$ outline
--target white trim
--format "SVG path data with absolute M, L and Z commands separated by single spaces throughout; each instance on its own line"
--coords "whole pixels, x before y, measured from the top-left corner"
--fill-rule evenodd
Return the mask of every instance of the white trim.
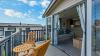
M 86 35 L 87 33 L 86 38 L 86 43 L 87 41 L 86 46 L 86 55 L 88 56 L 92 56 L 92 0 L 87 0 L 87 12 L 86 10 L 87 14 L 87 26 L 86 26 L 87 28 Z

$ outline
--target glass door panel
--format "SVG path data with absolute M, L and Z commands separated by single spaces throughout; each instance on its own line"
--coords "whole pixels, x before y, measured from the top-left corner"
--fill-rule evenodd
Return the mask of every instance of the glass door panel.
M 92 32 L 93 30 L 92 35 L 92 56 L 100 56 L 100 0 L 92 0 L 92 6 L 93 4 L 92 11 Z
M 47 19 L 47 23 L 48 33 L 47 33 L 49 38 L 50 36 L 51 38 L 51 17 L 50 15 Z

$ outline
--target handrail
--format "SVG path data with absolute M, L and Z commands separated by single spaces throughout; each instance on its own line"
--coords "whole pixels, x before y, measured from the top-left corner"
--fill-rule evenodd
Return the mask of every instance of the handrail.
M 13 46 L 13 42 L 11 40 L 13 38 L 12 36 L 15 36 L 16 34 L 20 32 L 16 32 L 12 34 L 12 31 L 10 33 L 11 33 L 11 35 L 7 36 L 7 37 L 2 38 L 3 40 L 0 41 L 0 56 L 4 56 L 4 54 L 3 53 L 5 53 L 6 56 L 13 56 L 11 55 L 12 54 L 12 51 L 11 51 L 13 47 L 12 47 Z M 10 54 L 10 55 L 9 55 Z

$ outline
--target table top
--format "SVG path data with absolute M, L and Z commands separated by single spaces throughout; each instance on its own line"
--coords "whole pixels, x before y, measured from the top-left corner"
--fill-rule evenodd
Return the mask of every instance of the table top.
M 32 45 L 30 44 L 24 44 L 16 46 L 13 50 L 15 52 L 21 52 L 29 50 L 31 47 L 32 49 Z
M 26 51 L 34 47 L 33 46 L 32 44 L 23 43 L 25 44 L 19 45 L 14 48 L 13 49 L 14 52 L 21 52 Z M 45 42 L 43 41 L 38 41 L 40 42 L 36 42 L 35 45 L 37 46 L 41 45 L 41 43 Z

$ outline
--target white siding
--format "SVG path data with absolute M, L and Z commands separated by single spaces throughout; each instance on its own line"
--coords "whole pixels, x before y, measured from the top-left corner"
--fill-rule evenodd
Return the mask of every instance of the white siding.
M 56 7 L 52 12 L 51 14 L 55 14 L 68 8 L 82 1 L 83 0 L 65 0 L 62 2 L 57 6 Z
M 26 27 L 22 27 L 22 30 L 26 30 Z
M 41 27 L 30 27 L 30 30 L 41 30 L 43 28 Z
M 4 31 L 7 31 L 8 29 L 8 27 L 4 27 Z
M 20 29 L 19 31 L 20 27 L 16 27 L 16 32 L 20 31 Z

